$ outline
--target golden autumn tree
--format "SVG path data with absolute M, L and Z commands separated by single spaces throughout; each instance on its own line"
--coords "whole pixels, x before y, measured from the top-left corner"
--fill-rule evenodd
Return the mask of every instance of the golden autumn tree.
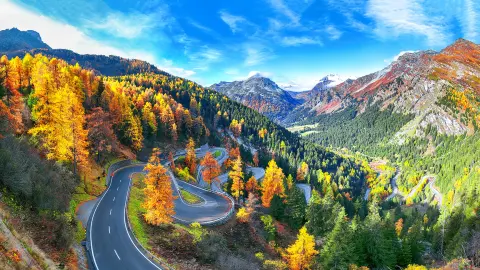
M 293 270 L 297 270 L 310 269 L 312 263 L 315 257 L 319 252 L 315 248 L 315 240 L 313 236 L 308 233 L 305 226 L 300 229 L 300 230 L 295 243 L 288 247 L 284 256 L 288 263 L 289 269 Z
M 229 177 L 232 179 L 233 183 L 231 188 L 232 194 L 237 200 L 238 202 L 239 197 L 243 195 L 244 185 L 244 181 L 243 183 L 244 176 L 242 168 L 242 161 L 240 155 L 233 163 L 232 169 L 229 173 Z
M 283 180 L 285 176 L 281 168 L 279 168 L 273 158 L 269 163 L 266 169 L 264 179 L 262 183 L 262 192 L 263 190 L 262 199 L 262 205 L 265 207 L 270 207 L 270 203 L 274 195 L 284 196 L 285 188 L 283 184 Z
M 190 137 L 186 147 L 186 151 L 185 162 L 188 168 L 191 175 L 194 175 L 195 171 L 196 171 L 197 165 L 195 149 L 195 144 L 194 140 Z
M 200 164 L 204 167 L 202 171 L 202 177 L 204 181 L 210 185 L 211 185 L 213 181 L 218 182 L 219 182 L 218 177 L 221 171 L 220 166 L 217 161 L 210 152 L 207 152 Z
M 174 200 L 173 191 L 171 185 L 171 181 L 166 170 L 161 163 L 159 158 L 160 152 L 156 147 L 153 151 L 148 163 L 143 170 L 147 172 L 144 181 L 146 186 L 144 189 L 145 199 L 143 206 L 146 210 L 144 217 L 147 223 L 154 225 L 158 225 L 172 222 L 172 217 L 175 213 L 174 208 Z
M 246 191 L 250 194 L 254 194 L 259 190 L 259 186 L 257 180 L 254 176 L 251 176 L 247 182 L 245 186 Z
M 302 162 L 298 168 L 297 170 L 297 174 L 296 179 L 299 181 L 304 181 L 309 171 L 309 168 L 307 163 L 306 162 Z

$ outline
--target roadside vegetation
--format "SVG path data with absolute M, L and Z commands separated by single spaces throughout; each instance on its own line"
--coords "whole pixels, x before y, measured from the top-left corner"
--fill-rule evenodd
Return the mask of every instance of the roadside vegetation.
M 192 193 L 187 191 L 187 190 L 181 188 L 180 191 L 180 193 L 184 201 L 190 204 L 199 204 L 203 202 L 204 202 L 204 200 L 198 196 Z

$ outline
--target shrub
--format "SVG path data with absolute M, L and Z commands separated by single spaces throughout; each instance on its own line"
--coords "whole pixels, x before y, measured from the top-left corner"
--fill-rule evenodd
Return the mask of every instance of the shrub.
M 226 239 L 223 236 L 216 233 L 210 233 L 203 238 L 200 242 L 198 242 L 197 248 L 198 254 L 200 258 L 203 262 L 210 263 L 214 263 L 218 258 L 220 253 L 222 253 L 228 250 L 227 243 Z

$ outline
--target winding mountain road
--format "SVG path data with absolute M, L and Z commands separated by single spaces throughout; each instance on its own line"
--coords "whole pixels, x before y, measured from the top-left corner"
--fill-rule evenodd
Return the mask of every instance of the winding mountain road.
M 106 191 L 95 206 L 89 220 L 90 224 L 87 234 L 87 249 L 92 255 L 93 266 L 97 269 L 162 269 L 157 265 L 142 250 L 129 230 L 126 212 L 132 173 L 142 173 L 145 163 L 122 167 L 115 171 Z M 174 219 L 178 222 L 188 224 L 194 222 L 198 222 L 203 225 L 209 225 L 228 217 L 233 207 L 233 201 L 223 194 L 212 192 L 176 179 L 169 170 L 175 197 L 175 212 Z M 190 205 L 183 201 L 178 191 L 180 187 L 203 198 L 204 202 L 197 205 Z M 215 151 L 219 150 L 223 153 L 216 159 L 222 164 L 228 156 L 224 148 L 202 149 L 197 149 L 197 156 L 203 156 L 208 151 Z

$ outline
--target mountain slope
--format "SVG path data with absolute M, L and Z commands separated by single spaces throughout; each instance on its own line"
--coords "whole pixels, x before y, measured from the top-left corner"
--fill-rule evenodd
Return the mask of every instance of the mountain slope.
M 0 31 L 0 55 L 6 55 L 10 58 L 17 56 L 22 57 L 27 53 L 32 55 L 41 54 L 49 57 L 53 57 L 65 60 L 68 63 L 73 65 L 77 63 L 87 69 L 92 69 L 105 76 L 118 76 L 128 74 L 132 74 L 148 72 L 153 72 L 159 74 L 168 74 L 160 70 L 153 65 L 145 61 L 134 59 L 128 59 L 116 56 L 94 55 L 87 54 L 83 55 L 74 52 L 70 50 L 62 49 L 53 49 L 42 41 L 40 34 L 32 30 L 22 31 L 12 27 L 12 29 Z
M 393 112 L 403 114 L 414 114 L 415 118 L 402 130 L 402 134 L 413 133 L 419 136 L 423 135 L 423 129 L 430 125 L 438 129 L 440 133 L 452 135 L 462 134 L 469 131 L 473 132 L 473 126 L 477 125 L 478 109 L 455 108 L 448 108 L 446 99 L 453 94 L 457 100 L 465 95 L 464 101 L 476 102 L 470 92 L 478 94 L 480 71 L 479 59 L 480 61 L 479 46 L 466 40 L 461 39 L 439 53 L 431 51 L 404 54 L 383 70 L 352 80 L 348 80 L 335 87 L 315 93 L 310 99 L 292 113 L 291 117 L 287 119 L 288 124 L 294 123 L 298 119 L 303 119 L 304 124 L 314 122 L 318 115 L 329 114 L 341 111 L 351 106 L 360 114 L 373 104 L 377 104 L 382 111 L 392 104 Z
M 286 91 L 280 88 L 276 83 L 269 79 L 258 75 L 255 75 L 244 81 L 222 82 L 212 85 L 211 88 L 220 93 L 224 94 L 232 99 L 245 105 L 261 113 L 274 120 L 278 120 L 282 118 L 296 106 L 301 102 L 294 98 Z

